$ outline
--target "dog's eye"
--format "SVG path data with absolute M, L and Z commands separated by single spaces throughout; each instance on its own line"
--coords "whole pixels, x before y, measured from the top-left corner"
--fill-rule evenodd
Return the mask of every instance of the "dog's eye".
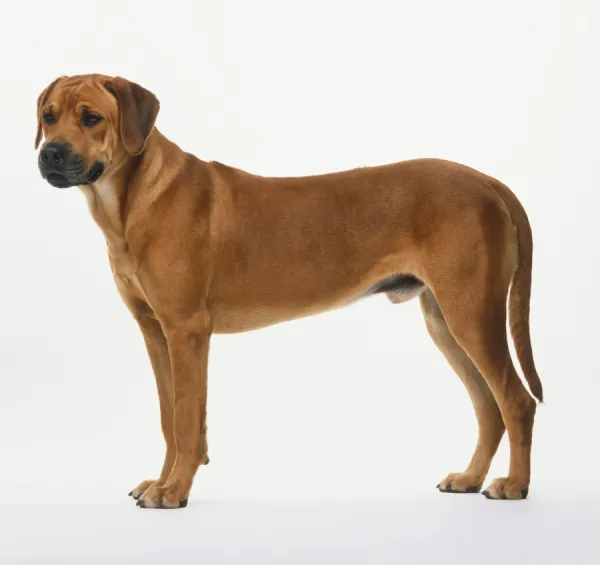
M 44 122 L 48 125 L 54 124 L 55 120 L 53 113 L 51 111 L 47 111 L 42 115 Z
M 87 127 L 92 127 L 96 125 L 104 119 L 100 116 L 96 114 L 86 112 L 86 113 L 83 114 L 81 119 L 84 126 Z

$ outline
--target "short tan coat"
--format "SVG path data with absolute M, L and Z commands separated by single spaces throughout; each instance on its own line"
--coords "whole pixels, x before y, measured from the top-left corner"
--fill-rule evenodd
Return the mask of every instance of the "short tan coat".
M 164 137 L 154 126 L 160 103 L 150 91 L 120 77 L 89 75 L 59 78 L 39 95 L 37 147 L 41 140 L 64 143 L 89 166 L 101 161 L 105 168 L 99 180 L 81 187 L 87 198 L 92 215 L 106 237 L 110 262 L 119 292 L 140 327 L 156 377 L 166 449 L 164 465 L 158 479 L 142 482 L 131 493 L 142 507 L 184 507 L 198 466 L 209 461 L 206 436 L 207 362 L 211 334 L 246 331 L 340 307 L 376 292 L 386 292 L 393 303 L 419 296 L 428 331 L 466 387 L 476 412 L 480 437 L 471 462 L 463 473 L 451 474 L 438 485 L 443 492 L 479 492 L 505 428 L 510 440 L 510 467 L 507 477 L 493 481 L 484 493 L 490 498 L 525 499 L 529 488 L 531 439 L 536 404 L 519 379 L 510 357 L 506 327 L 507 313 L 521 368 L 533 394 L 542 401 L 542 387 L 534 365 L 529 332 L 529 304 L 531 281 L 532 237 L 527 215 L 513 193 L 497 180 L 461 164 L 435 159 L 421 159 L 302 178 L 264 178 L 219 163 L 201 161 Z M 92 108 L 103 120 L 92 128 L 80 126 L 81 113 Z M 45 123 L 47 112 L 53 112 L 53 123 Z

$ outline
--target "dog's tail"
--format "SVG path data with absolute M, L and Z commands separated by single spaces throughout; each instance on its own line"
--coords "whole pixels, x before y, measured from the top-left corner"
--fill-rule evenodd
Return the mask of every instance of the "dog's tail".
M 531 228 L 526 212 L 513 192 L 500 182 L 494 183 L 496 191 L 507 207 L 516 233 L 518 252 L 517 264 L 513 275 L 509 298 L 509 318 L 510 328 L 518 359 L 527 382 L 532 393 L 539 401 L 543 403 L 543 388 L 535 366 L 531 342 L 529 321 L 532 272 L 533 241 Z

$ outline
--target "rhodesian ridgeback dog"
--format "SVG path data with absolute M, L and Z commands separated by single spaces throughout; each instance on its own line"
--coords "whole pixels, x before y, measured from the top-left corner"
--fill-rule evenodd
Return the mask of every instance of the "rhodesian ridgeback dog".
M 45 136 L 37 161 L 42 177 L 56 188 L 79 186 L 88 200 L 91 214 L 106 238 L 111 268 L 121 297 L 139 325 L 156 379 L 166 452 L 159 478 L 142 482 L 130 493 L 143 508 L 184 508 L 198 467 L 208 462 L 206 414 L 208 345 L 212 334 L 242 332 L 330 310 L 377 293 L 385 293 L 393 304 L 419 297 L 428 333 L 466 387 L 474 407 L 480 433 L 475 451 L 465 472 L 449 474 L 438 486 L 439 491 L 455 493 L 479 492 L 506 428 L 511 446 L 508 476 L 493 481 L 483 493 L 488 499 L 524 499 L 529 492 L 532 433 L 537 404 L 520 379 L 511 360 L 507 332 L 507 315 L 518 359 L 531 393 L 542 403 L 542 386 L 534 364 L 529 324 L 533 242 L 528 217 L 516 196 L 502 182 L 466 166 L 441 159 L 418 159 L 315 176 L 274 178 L 259 176 L 216 162 L 205 162 L 179 148 L 155 127 L 160 102 L 152 92 L 124 78 L 93 74 L 58 78 L 38 96 L 36 150 Z

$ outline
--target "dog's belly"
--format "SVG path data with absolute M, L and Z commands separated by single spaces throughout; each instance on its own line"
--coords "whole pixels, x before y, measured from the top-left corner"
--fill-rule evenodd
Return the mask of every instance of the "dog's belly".
M 394 274 L 381 279 L 374 284 L 361 283 L 357 285 L 352 291 L 340 292 L 334 297 L 326 293 L 304 304 L 298 303 L 294 305 L 287 303 L 282 303 L 278 305 L 267 303 L 259 304 L 232 306 L 227 307 L 223 305 L 216 306 L 212 313 L 214 333 L 238 333 L 263 328 L 279 323 L 322 313 L 345 306 L 362 298 L 378 294 L 386 294 L 390 301 L 394 303 L 400 303 L 413 299 L 422 293 L 426 287 L 421 281 L 412 275 L 402 274 Z

